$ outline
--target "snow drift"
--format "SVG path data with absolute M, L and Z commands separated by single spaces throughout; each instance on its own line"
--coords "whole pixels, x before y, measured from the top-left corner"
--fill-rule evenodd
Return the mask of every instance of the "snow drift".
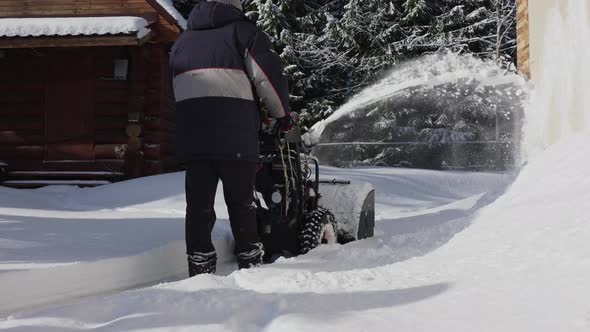
M 0 314 L 34 306 L 153 284 L 164 281 L 177 280 L 187 277 L 184 237 L 184 218 L 185 204 L 183 188 L 184 180 L 182 173 L 178 173 L 129 181 L 90 189 L 62 186 L 48 187 L 37 190 L 18 190 L 0 187 L 0 293 L 10 301 L 0 301 Z M 220 272 L 233 271 L 233 258 L 231 254 L 233 243 L 228 224 L 220 222 L 212 236 L 220 254 Z M 221 218 L 227 218 L 226 206 L 218 206 L 217 211 Z M 221 187 L 218 194 L 222 195 Z
M 138 331 L 357 331 L 361 330 L 392 331 L 586 331 L 590 330 L 590 306 L 587 299 L 590 288 L 590 260 L 588 240 L 590 236 L 590 144 L 590 129 L 586 121 L 563 127 L 555 140 L 536 140 L 547 136 L 535 129 L 550 127 L 555 116 L 570 119 L 570 109 L 549 109 L 549 113 L 529 110 L 527 132 L 529 161 L 514 180 L 509 174 L 462 173 L 380 168 L 342 170 L 326 168 L 324 174 L 368 181 L 377 188 L 377 237 L 340 246 L 323 246 L 302 257 L 279 260 L 272 265 L 234 272 L 227 277 L 206 275 L 181 281 L 55 307 L 16 313 L 0 321 L 0 328 L 12 331 L 61 331 L 65 330 Z M 545 77 L 551 84 L 537 86 L 539 99 L 556 84 L 563 70 L 575 78 L 580 70 L 574 63 L 546 63 L 550 70 Z M 167 212 L 177 196 L 167 193 L 160 198 L 133 204 L 139 208 L 131 212 L 138 213 L 148 207 Z M 21 214 L 46 213 L 26 210 L 21 206 L 1 210 L 5 220 L 18 219 Z M 570 16 L 585 9 L 578 0 L 570 0 Z M 589 119 L 590 112 L 584 107 L 575 109 L 577 119 Z M 553 96 L 567 104 L 570 92 L 555 88 L 565 94 Z M 23 198 L 36 196 L 39 192 L 23 192 Z M 584 22 L 576 22 L 578 29 L 590 29 Z M 533 99 L 532 105 L 547 106 L 541 101 Z M 558 57 L 545 57 L 546 61 L 558 61 Z M 99 219 L 106 212 L 96 210 Z

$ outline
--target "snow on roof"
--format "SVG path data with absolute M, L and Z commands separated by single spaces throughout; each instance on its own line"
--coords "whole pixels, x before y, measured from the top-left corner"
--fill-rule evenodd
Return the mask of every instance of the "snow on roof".
M 64 36 L 120 34 L 141 33 L 145 36 L 146 27 L 150 24 L 143 18 L 139 17 L 85 17 L 55 18 L 10 18 L 0 19 L 0 37 L 59 36 Z
M 185 18 L 179 13 L 172 3 L 171 0 L 156 0 L 157 3 L 172 16 L 183 30 L 186 30 L 187 26 L 187 22 Z

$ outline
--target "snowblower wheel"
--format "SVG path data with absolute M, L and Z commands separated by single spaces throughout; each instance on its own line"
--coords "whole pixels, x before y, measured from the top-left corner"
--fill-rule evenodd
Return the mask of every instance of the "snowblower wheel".
M 308 213 L 304 218 L 299 230 L 299 244 L 300 254 L 305 254 L 321 244 L 333 244 L 337 243 L 337 225 L 333 214 L 329 211 L 323 208 L 319 208 Z

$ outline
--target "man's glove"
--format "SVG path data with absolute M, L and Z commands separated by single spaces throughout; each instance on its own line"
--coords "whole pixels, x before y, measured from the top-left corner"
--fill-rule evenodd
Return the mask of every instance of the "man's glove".
M 279 130 L 283 132 L 287 132 L 291 130 L 293 128 L 294 122 L 292 117 L 290 113 L 287 113 L 284 117 L 276 119 L 277 121 Z

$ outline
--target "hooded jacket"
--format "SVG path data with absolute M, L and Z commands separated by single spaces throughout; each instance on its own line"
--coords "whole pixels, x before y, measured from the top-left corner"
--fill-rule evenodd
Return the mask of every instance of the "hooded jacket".
M 280 57 L 272 49 L 268 37 L 261 31 L 237 8 L 217 2 L 202 1 L 195 6 L 189 17 L 187 30 L 181 35 L 172 48 L 170 62 L 176 106 L 176 139 L 177 159 L 181 164 L 191 160 L 214 159 L 259 161 L 258 135 L 260 127 L 260 111 L 258 105 L 259 100 L 263 101 L 271 117 L 280 118 L 288 113 L 288 87 Z

